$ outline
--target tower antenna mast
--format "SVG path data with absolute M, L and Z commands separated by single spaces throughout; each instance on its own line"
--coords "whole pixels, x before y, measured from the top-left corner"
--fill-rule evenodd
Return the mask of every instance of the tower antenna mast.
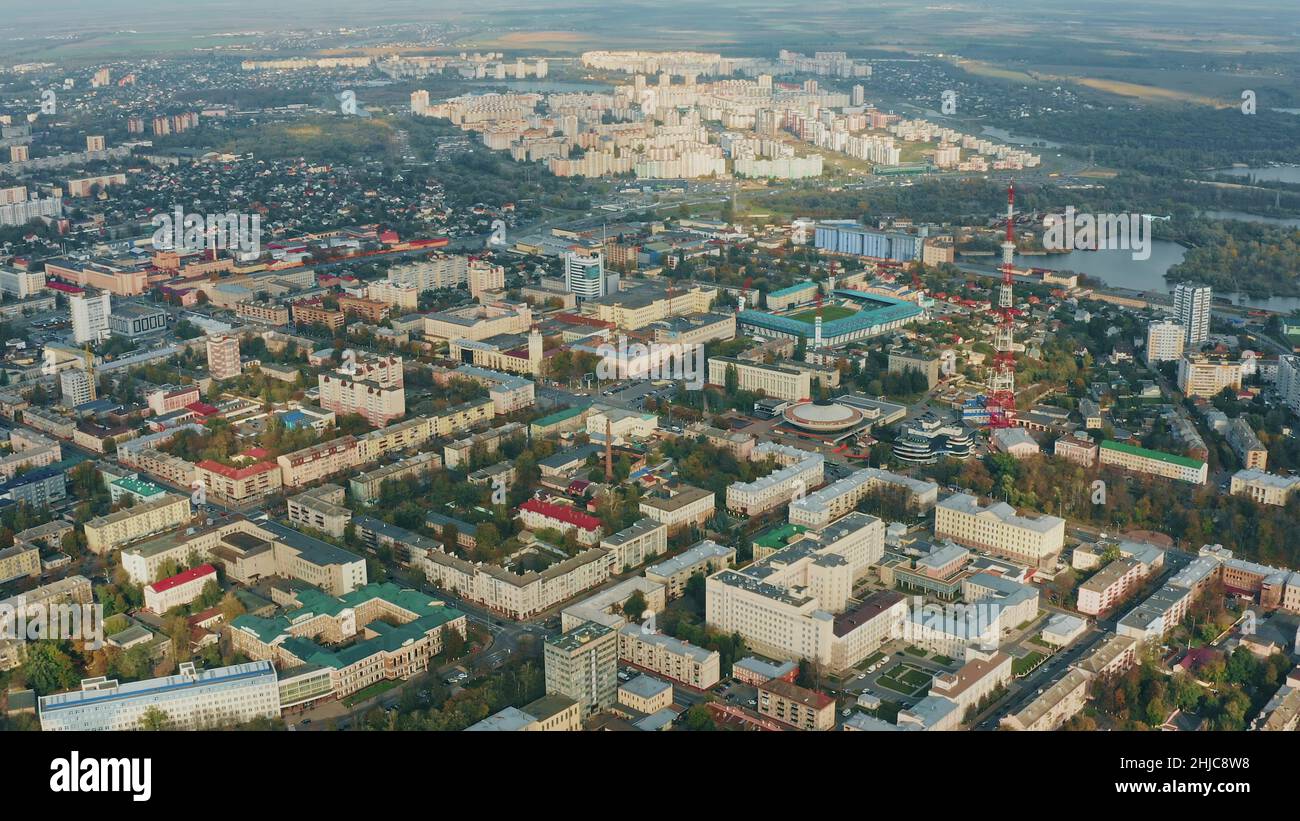
M 1014 236 L 1014 184 L 1010 183 L 1007 190 L 1007 211 L 1005 237 L 1002 246 L 1002 281 L 999 291 L 996 312 L 998 319 L 995 341 L 994 371 L 990 382 L 991 393 L 988 403 L 990 428 L 1006 428 L 1013 425 L 1016 411 L 1014 333 L 1016 311 L 1013 296 L 1013 256 L 1016 246 Z

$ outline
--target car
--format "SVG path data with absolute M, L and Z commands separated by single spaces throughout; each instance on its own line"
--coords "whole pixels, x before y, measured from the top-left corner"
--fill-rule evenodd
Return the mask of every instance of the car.
M 856 676 L 857 680 L 861 680 L 866 678 L 866 674 L 864 673 Z
M 851 714 L 852 710 L 848 708 L 844 708 L 841 712 L 842 717 L 847 717 Z
M 757 703 L 758 702 L 754 699 L 750 699 L 747 703 L 749 707 L 755 707 Z
M 312 723 L 312 718 L 306 718 L 299 722 L 299 726 L 304 726 L 308 725 Z

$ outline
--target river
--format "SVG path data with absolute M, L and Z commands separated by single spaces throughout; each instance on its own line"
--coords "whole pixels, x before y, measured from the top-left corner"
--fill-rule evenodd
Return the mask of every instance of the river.
M 1282 182 L 1294 184 L 1300 184 L 1300 165 L 1288 165 L 1286 166 L 1271 166 L 1259 168 L 1240 167 L 1216 169 L 1214 173 L 1262 181 Z
M 1060 143 L 1032 136 L 1019 134 L 1009 130 L 985 125 L 982 129 L 982 134 L 999 140 L 1005 143 L 1027 147 L 1036 147 L 1053 149 L 1062 147 Z
M 1014 261 L 1017 266 L 1073 271 L 1101 281 L 1112 287 L 1166 294 L 1172 292 L 1172 284 L 1163 277 L 1170 267 L 1182 261 L 1186 251 L 1180 244 L 1166 240 L 1152 240 L 1150 258 L 1143 260 L 1133 260 L 1131 251 L 1123 250 L 1075 251 L 1062 254 L 1016 256 Z M 1248 295 L 1215 293 L 1216 297 L 1221 296 L 1229 298 L 1237 305 L 1286 313 L 1300 309 L 1300 297 L 1253 297 Z

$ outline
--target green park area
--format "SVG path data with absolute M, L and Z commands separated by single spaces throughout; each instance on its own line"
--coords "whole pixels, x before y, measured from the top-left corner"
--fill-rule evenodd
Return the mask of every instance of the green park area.
M 931 675 L 919 667 L 907 662 L 899 662 L 885 673 L 877 680 L 879 684 L 903 695 L 913 697 L 922 695 L 928 690 L 932 680 Z

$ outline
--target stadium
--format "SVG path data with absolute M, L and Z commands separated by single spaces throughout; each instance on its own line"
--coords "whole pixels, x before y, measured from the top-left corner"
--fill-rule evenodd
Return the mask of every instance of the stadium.
M 822 317 L 821 346 L 836 346 L 886 333 L 922 317 L 924 310 L 914 303 L 856 290 L 836 289 L 821 307 Z M 743 310 L 738 315 L 739 330 L 749 335 L 793 338 L 815 344 L 817 308 L 805 304 L 786 312 Z

